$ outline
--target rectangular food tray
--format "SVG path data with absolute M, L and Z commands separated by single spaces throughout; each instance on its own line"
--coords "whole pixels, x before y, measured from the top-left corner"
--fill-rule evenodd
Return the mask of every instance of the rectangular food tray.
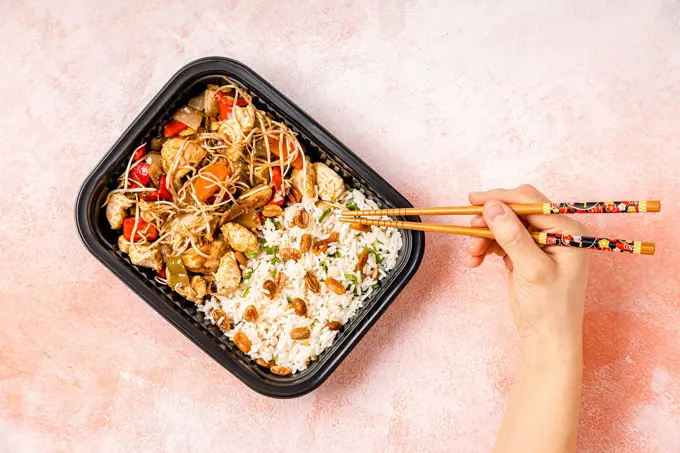
M 140 144 L 151 139 L 162 123 L 169 119 L 174 110 L 202 91 L 210 84 L 222 84 L 224 75 L 236 82 L 250 94 L 256 107 L 271 114 L 273 118 L 286 123 L 296 133 L 301 144 L 312 160 L 324 162 L 341 175 L 349 187 L 357 189 L 372 199 L 382 208 L 412 207 L 408 201 L 365 163 L 326 130 L 251 69 L 235 60 L 219 57 L 208 57 L 190 63 L 177 72 L 125 131 L 87 178 L 81 188 L 76 201 L 76 224 L 82 240 L 91 253 L 162 316 L 215 360 L 252 389 L 264 395 L 280 398 L 298 397 L 312 391 L 324 382 L 372 326 L 415 274 L 424 254 L 424 233 L 415 231 L 402 231 L 403 245 L 395 267 L 352 319 L 344 327 L 331 346 L 303 371 L 287 377 L 279 377 L 258 366 L 237 348 L 197 310 L 195 305 L 154 280 L 154 271 L 132 265 L 127 257 L 116 246 L 119 232 L 110 229 L 102 206 L 109 191 L 116 187 L 116 178 L 124 171 L 131 152 Z M 407 217 L 402 220 L 420 221 L 419 217 Z

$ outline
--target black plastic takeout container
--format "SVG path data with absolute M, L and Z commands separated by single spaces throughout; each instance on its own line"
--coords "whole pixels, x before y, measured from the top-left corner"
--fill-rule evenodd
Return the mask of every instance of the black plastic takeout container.
M 408 201 L 365 163 L 326 130 L 251 69 L 237 61 L 219 57 L 209 57 L 192 62 L 177 72 L 125 131 L 84 182 L 78 195 L 76 206 L 76 223 L 82 240 L 91 253 L 169 322 L 235 376 L 255 391 L 268 396 L 280 398 L 296 397 L 312 391 L 324 382 L 384 312 L 416 272 L 424 253 L 424 233 L 415 231 L 403 231 L 403 246 L 396 265 L 373 295 L 335 338 L 335 342 L 303 371 L 287 377 L 279 377 L 258 366 L 237 348 L 197 310 L 195 305 L 155 281 L 153 271 L 132 265 L 126 256 L 120 253 L 116 245 L 119 232 L 110 229 L 102 206 L 109 191 L 116 187 L 116 179 L 124 170 L 131 152 L 140 144 L 150 139 L 163 121 L 169 119 L 173 111 L 206 88 L 208 84 L 221 84 L 224 75 L 236 82 L 252 95 L 255 105 L 286 124 L 296 133 L 303 147 L 312 160 L 325 162 L 342 176 L 349 187 L 358 189 L 377 202 L 380 207 L 412 207 Z M 419 221 L 419 217 L 409 217 L 404 220 Z

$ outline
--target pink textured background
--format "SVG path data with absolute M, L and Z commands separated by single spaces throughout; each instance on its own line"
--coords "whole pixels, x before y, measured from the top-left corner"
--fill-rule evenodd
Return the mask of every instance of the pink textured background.
M 186 62 L 207 55 L 229 55 L 250 65 L 341 139 L 417 205 L 465 204 L 467 191 L 531 182 L 555 200 L 660 198 L 664 203 L 663 215 L 601 216 L 588 219 L 597 231 L 618 237 L 658 241 L 658 254 L 654 258 L 594 254 L 585 325 L 585 383 L 578 449 L 585 452 L 680 452 L 680 292 L 677 247 L 671 243 L 679 237 L 680 107 L 680 3 L 672 0 L 518 1 L 364 2 L 188 1 L 42 2 L 0 1 L 0 103 L 3 112 L 0 122 L 0 452 L 185 451 L 489 451 L 502 415 L 517 359 L 517 338 L 508 314 L 503 268 L 498 262 L 470 272 L 462 267 L 465 239 L 429 235 L 425 260 L 415 279 L 326 384 L 313 394 L 291 401 L 277 401 L 254 394 L 177 332 L 88 254 L 74 230 L 73 207 L 79 185 L 117 137 L 172 74 Z

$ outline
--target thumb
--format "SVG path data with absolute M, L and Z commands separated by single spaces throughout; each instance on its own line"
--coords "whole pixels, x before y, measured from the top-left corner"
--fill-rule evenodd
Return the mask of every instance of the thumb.
M 506 204 L 496 201 L 492 201 L 485 204 L 483 211 L 483 216 L 498 243 L 512 260 L 514 268 L 522 274 L 533 275 L 541 268 L 547 265 L 548 258 L 535 242 L 529 232 L 514 212 Z

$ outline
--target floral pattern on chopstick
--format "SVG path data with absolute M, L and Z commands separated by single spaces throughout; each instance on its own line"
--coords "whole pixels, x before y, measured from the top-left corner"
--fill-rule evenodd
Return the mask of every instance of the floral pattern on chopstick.
M 587 248 L 605 251 L 621 252 L 625 252 L 637 254 L 641 254 L 641 247 L 642 243 L 639 241 L 635 241 L 594 237 L 580 236 L 564 234 L 557 234 L 541 233 L 539 236 L 539 243 L 543 245 L 552 245 L 582 248 Z
M 588 202 L 566 203 L 545 203 L 543 208 L 544 214 L 563 214 L 596 213 L 627 213 L 638 212 L 642 213 L 647 212 L 647 201 L 606 201 L 604 202 Z

